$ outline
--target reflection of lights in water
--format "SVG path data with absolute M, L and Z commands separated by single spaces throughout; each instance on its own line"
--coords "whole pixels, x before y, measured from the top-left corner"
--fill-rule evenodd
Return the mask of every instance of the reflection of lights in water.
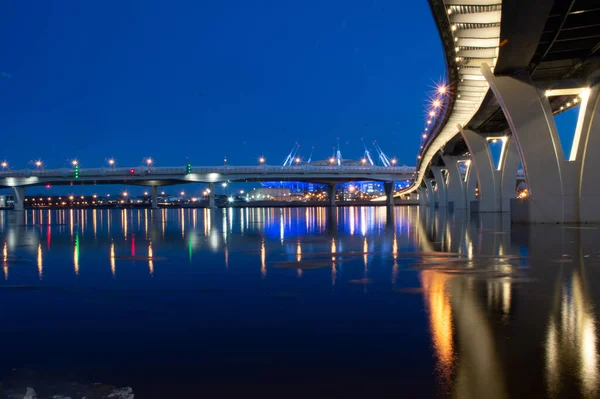
M 148 258 L 149 274 L 152 275 L 153 275 L 154 271 L 153 258 L 153 252 L 152 243 L 150 240 L 148 247 Z
M 592 304 L 580 275 L 575 271 L 570 281 L 560 288 L 560 303 L 556 306 L 551 314 L 546 334 L 545 351 L 547 388 L 550 396 L 556 397 L 568 394 L 568 380 L 570 376 L 576 378 L 583 397 L 597 397 L 599 386 L 597 340 L 596 322 Z
M 396 260 L 398 256 L 398 243 L 396 234 L 394 232 L 394 236 L 392 246 L 392 251 L 393 259 Z
M 73 259 L 74 266 L 74 270 L 76 275 L 79 275 L 79 235 L 78 232 L 75 236 L 75 241 Z
M 363 246 L 363 256 L 364 268 L 365 274 L 368 270 L 368 244 L 367 239 L 368 238 L 364 237 Z
M 297 275 L 298 277 L 302 277 L 303 273 L 303 270 L 301 269 L 297 269 Z
M 122 224 L 124 236 L 125 240 L 127 240 L 128 231 L 128 227 L 127 212 L 124 208 L 122 211 Z
M 204 233 L 205 237 L 209 236 L 211 231 L 211 217 L 210 210 L 205 208 L 204 211 Z
M 331 244 L 332 262 L 332 285 L 335 285 L 336 281 L 337 274 L 336 261 L 335 263 L 336 258 L 335 253 L 337 252 L 335 240 L 332 238 Z
M 282 244 L 284 240 L 285 227 L 284 222 L 284 217 L 282 212 L 280 215 L 280 240 Z
M 351 236 L 354 235 L 355 221 L 355 206 L 354 208 L 353 206 L 349 208 L 349 220 L 350 234 Z
M 211 248 L 213 251 L 217 251 L 219 246 L 219 242 L 218 233 L 214 232 L 216 233 L 210 235 L 209 239 L 209 243 Z
M 296 251 L 296 258 L 297 262 L 300 262 L 302 258 L 302 250 L 301 246 L 300 241 L 297 242 Z
M 224 251 L 225 261 L 225 265 L 228 270 L 229 266 L 229 255 L 228 246 L 226 243 Z
M 3 265 L 4 279 L 7 280 L 8 278 L 8 267 L 7 263 L 8 257 L 8 249 L 7 242 L 5 242 L 3 248 Z
M 70 212 L 70 234 L 72 238 L 74 231 L 74 222 L 73 209 L 71 209 Z
M 144 212 L 144 225 L 145 239 L 148 239 L 148 209 L 145 209 Z
M 40 280 L 44 279 L 43 278 L 43 271 L 42 254 L 42 250 L 41 243 L 38 244 L 37 253 L 37 259 L 38 275 Z
M 227 241 L 227 236 L 228 232 L 227 225 L 227 212 L 223 212 L 222 223 L 222 231 L 223 237 L 225 244 Z
M 94 208 L 92 212 L 93 218 L 93 228 L 94 238 L 96 238 L 97 230 L 97 210 L 95 209 Z
M 233 208 L 228 208 L 228 215 L 229 227 L 229 231 L 232 232 L 233 230 Z
M 264 237 L 261 242 L 260 257 L 261 255 L 261 273 L 263 277 L 265 277 L 267 273 L 266 264 L 266 250 Z
M 366 235 L 367 231 L 367 216 L 366 212 L 367 212 L 365 207 L 361 207 L 360 224 L 361 222 L 361 233 L 364 237 Z
M 114 277 L 116 273 L 115 254 L 115 246 L 114 242 L 112 242 L 110 248 L 110 263 L 111 273 L 113 277 Z
M 182 238 L 185 238 L 185 219 L 184 210 L 185 209 L 181 208 L 181 232 Z
M 451 278 L 445 274 L 430 270 L 421 271 L 421 277 L 425 300 L 429 311 L 429 320 L 434 347 L 438 361 L 437 367 L 446 383 L 450 383 L 452 376 L 452 369 L 454 358 L 453 331 L 452 309 L 448 295 L 446 291 L 446 284 Z

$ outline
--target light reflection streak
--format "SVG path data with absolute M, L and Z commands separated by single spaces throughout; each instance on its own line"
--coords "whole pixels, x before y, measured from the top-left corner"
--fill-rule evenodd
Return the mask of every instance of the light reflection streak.
M 116 274 L 115 249 L 115 245 L 114 242 L 111 242 L 110 251 L 110 257 L 109 255 L 110 263 L 111 273 L 114 278 Z
M 6 240 L 3 247 L 3 263 L 4 279 L 7 280 L 8 278 L 8 267 L 7 263 L 8 257 L 8 246 Z
M 438 360 L 437 367 L 445 384 L 450 384 L 452 377 L 452 370 L 454 359 L 453 328 L 452 310 L 446 287 L 450 278 L 448 275 L 431 270 L 426 270 L 421 272 L 421 277 L 425 300 L 429 311 L 429 321 L 435 352 Z
M 80 247 L 79 238 L 79 232 L 77 231 L 75 235 L 75 240 L 73 256 L 74 270 L 75 273 L 78 277 L 79 273 L 79 245 Z
M 152 243 L 153 242 L 149 241 L 148 248 L 148 259 L 149 275 L 153 276 L 154 271 L 153 256 L 153 252 Z
M 300 241 L 297 241 L 296 252 L 296 261 L 299 262 L 301 261 L 302 257 L 302 249 Z
M 97 210 L 95 209 L 93 209 L 92 213 L 93 219 L 93 223 L 92 221 L 93 227 L 94 240 L 95 238 L 96 240 L 97 232 Z
M 185 220 L 186 218 L 184 214 L 184 210 L 185 209 L 181 208 L 181 213 L 180 217 L 181 221 L 181 234 L 182 238 L 185 238 Z
M 596 319 L 594 313 L 594 309 L 585 285 L 584 277 L 579 271 L 575 270 L 569 280 L 558 287 L 556 294 L 555 305 L 550 317 L 546 334 L 545 350 L 547 390 L 550 397 L 561 397 L 569 394 L 569 386 L 568 381 L 571 377 L 576 379 L 583 397 L 597 397 L 599 393 L 599 380 Z
M 38 243 L 37 254 L 37 262 L 38 274 L 39 280 L 42 280 L 43 278 L 43 267 L 42 250 L 41 243 Z
M 332 264 L 332 276 L 331 274 L 332 280 L 332 285 L 335 286 L 337 275 L 336 261 L 335 263 L 336 257 L 335 255 L 337 251 L 336 246 L 336 244 L 334 239 L 333 237 L 331 242 Z
M 261 260 L 261 273 L 263 278 L 266 277 L 267 273 L 266 262 L 266 250 L 264 237 L 261 242 L 261 248 L 260 252 Z
M 369 251 L 367 239 L 368 238 L 364 237 L 363 244 L 363 255 L 364 269 L 365 275 L 368 271 L 368 251 Z
M 122 224 L 124 236 L 125 240 L 127 240 L 128 233 L 128 229 L 127 210 L 125 209 L 123 209 L 121 213 L 122 219 Z

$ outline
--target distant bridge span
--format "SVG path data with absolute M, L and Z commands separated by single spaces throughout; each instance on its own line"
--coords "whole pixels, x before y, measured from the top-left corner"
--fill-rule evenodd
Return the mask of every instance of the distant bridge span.
M 383 183 L 390 202 L 392 202 L 393 182 L 414 179 L 415 167 L 406 166 L 388 167 L 366 165 L 356 166 L 339 165 L 323 166 L 302 165 L 285 167 L 264 165 L 252 166 L 232 166 L 225 165 L 210 167 L 155 167 L 141 166 L 130 168 L 109 168 L 77 169 L 77 176 L 74 168 L 10 170 L 0 171 L 0 188 L 13 188 L 15 209 L 19 210 L 23 208 L 26 187 L 48 185 L 80 185 L 119 184 L 152 187 L 152 206 L 156 208 L 158 187 L 178 184 L 207 183 L 210 187 L 209 205 L 214 205 L 214 185 L 218 183 L 231 182 L 292 181 L 310 182 L 328 185 L 330 196 L 333 200 L 331 205 L 335 205 L 335 184 L 354 181 L 377 181 Z

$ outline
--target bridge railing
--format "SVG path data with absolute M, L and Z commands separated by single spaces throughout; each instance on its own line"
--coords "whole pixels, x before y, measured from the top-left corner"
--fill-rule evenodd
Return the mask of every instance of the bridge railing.
M 315 166 L 305 165 L 284 167 L 280 166 L 261 165 L 255 166 L 236 166 L 222 165 L 224 166 L 191 167 L 191 174 L 205 174 L 216 173 L 224 175 L 251 174 L 293 175 L 306 174 L 410 174 L 416 171 L 416 167 L 400 166 L 393 167 L 371 166 L 340 166 L 336 165 L 326 166 Z M 185 175 L 187 171 L 186 167 L 149 167 L 140 166 L 131 168 L 88 168 L 79 170 L 79 177 L 122 177 L 149 176 Z M 58 169 L 42 169 L 4 170 L 0 171 L 0 177 L 33 177 L 56 178 L 74 178 L 75 171 L 71 168 L 62 168 Z

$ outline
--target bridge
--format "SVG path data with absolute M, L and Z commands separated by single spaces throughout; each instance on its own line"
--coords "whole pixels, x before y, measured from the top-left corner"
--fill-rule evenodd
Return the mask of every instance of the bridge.
M 448 71 L 447 86 L 441 88 L 437 105 L 442 109 L 423 134 L 425 140 L 419 153 L 416 180 L 404 193 L 419 191 L 421 204 L 440 208 L 465 209 L 471 212 L 510 212 L 512 222 L 535 223 L 571 223 L 600 222 L 600 136 L 600 8 L 596 0 L 541 0 L 533 2 L 514 0 L 428 0 L 442 40 Z M 575 108 L 579 109 L 571 148 L 563 148 L 554 117 Z M 516 180 L 520 164 L 523 170 L 528 192 L 523 198 L 516 198 Z M 492 143 L 501 146 L 499 159 L 494 159 Z
M 254 166 L 235 166 L 193 167 L 189 165 L 180 167 L 156 167 L 149 165 L 129 168 L 115 167 L 80 169 L 78 163 L 74 163 L 73 168 L 9 170 L 0 171 L 0 188 L 12 188 L 16 210 L 24 210 L 25 189 L 30 186 L 61 185 L 84 185 L 119 184 L 151 187 L 152 199 L 152 208 L 158 208 L 158 188 L 162 186 L 197 183 L 209 184 L 209 207 L 215 207 L 215 184 L 227 182 L 293 181 L 310 182 L 328 185 L 329 205 L 335 206 L 335 184 L 356 181 L 374 181 L 383 182 L 388 204 L 393 204 L 393 189 L 395 181 L 412 180 L 416 169 L 408 166 L 342 165 L 313 166 L 309 164 L 294 166 L 270 166 L 265 164 Z

